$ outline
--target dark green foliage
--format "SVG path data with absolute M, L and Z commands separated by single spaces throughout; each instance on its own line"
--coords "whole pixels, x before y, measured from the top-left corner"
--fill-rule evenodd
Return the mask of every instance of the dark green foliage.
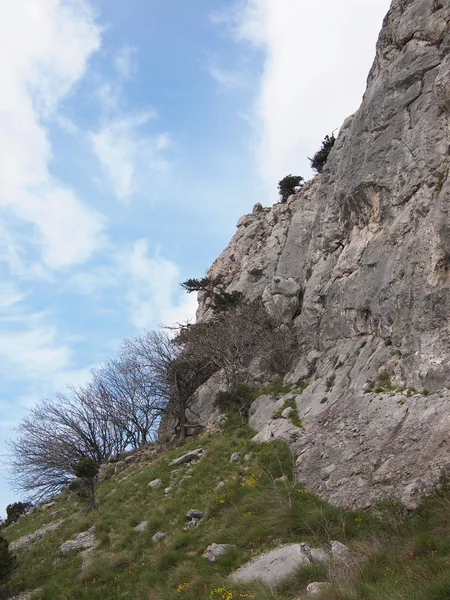
M 248 422 L 248 415 L 249 409 L 254 400 L 260 395 L 260 391 L 242 384 L 237 386 L 235 390 L 224 392 L 219 392 L 217 399 L 217 404 L 222 412 L 229 414 L 229 415 L 238 414 L 244 422 Z
M 0 535 L 0 585 L 6 583 L 10 577 L 16 565 L 16 558 L 14 554 L 8 549 L 9 543 Z
M 76 475 L 77 479 L 70 484 L 70 489 L 76 493 L 81 498 L 87 501 L 92 508 L 96 507 L 95 489 L 95 478 L 99 470 L 99 466 L 89 457 L 82 457 L 77 464 L 74 473 Z
M 237 306 L 241 301 L 243 296 L 241 292 L 235 291 L 229 293 L 225 291 L 225 285 L 221 277 L 211 278 L 205 277 L 201 279 L 188 279 L 180 285 L 189 293 L 194 292 L 201 292 L 205 293 L 206 297 L 211 300 L 212 309 L 217 312 L 224 311 Z
M 303 177 L 296 175 L 289 174 L 282 179 L 278 184 L 278 189 L 280 196 L 280 203 L 285 203 L 290 196 L 298 191 L 301 186 L 304 179 Z
M 75 469 L 75 475 L 80 478 L 87 479 L 94 479 L 97 474 L 99 470 L 99 466 L 89 457 L 84 457 L 79 460 Z
M 311 167 L 315 172 L 321 173 L 327 161 L 329 154 L 335 143 L 336 139 L 333 133 L 331 136 L 326 135 L 323 141 L 321 147 L 314 155 L 312 159 L 310 157 L 309 159 L 311 163 Z
M 31 503 L 27 502 L 17 502 L 7 506 L 6 511 L 7 515 L 6 524 L 7 526 L 16 521 L 17 521 L 20 516 L 25 513 L 28 508 L 31 507 Z

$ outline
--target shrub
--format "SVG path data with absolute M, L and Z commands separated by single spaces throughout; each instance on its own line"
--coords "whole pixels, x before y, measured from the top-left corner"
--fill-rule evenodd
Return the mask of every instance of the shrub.
M 11 575 L 16 565 L 17 561 L 15 556 L 9 549 L 7 540 L 0 536 L 0 585 L 7 582 Z
M 95 490 L 95 478 L 97 475 L 100 467 L 89 457 L 82 457 L 78 462 L 75 469 L 75 474 L 78 479 L 71 483 L 70 489 L 76 492 L 78 496 L 86 500 L 92 507 L 96 507 Z
M 289 174 L 282 179 L 278 184 L 278 188 L 280 196 L 280 203 L 285 203 L 290 196 L 298 191 L 301 186 L 304 179 L 303 177 L 296 175 Z
M 27 502 L 17 502 L 7 506 L 6 511 L 7 514 L 6 525 L 7 526 L 14 522 L 18 520 L 21 515 L 26 513 L 27 509 L 31 507 L 31 503 Z
M 330 135 L 332 136 L 326 135 L 322 143 L 321 147 L 314 155 L 312 159 L 310 157 L 309 159 L 311 163 L 311 167 L 315 172 L 321 173 L 327 161 L 329 154 L 335 143 L 336 139 L 333 133 Z

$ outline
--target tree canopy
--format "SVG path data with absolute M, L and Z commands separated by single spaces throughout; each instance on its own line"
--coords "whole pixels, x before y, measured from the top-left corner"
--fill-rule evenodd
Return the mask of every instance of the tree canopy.
M 302 176 L 289 174 L 279 181 L 278 185 L 278 189 L 280 197 L 280 203 L 285 203 L 290 196 L 298 191 L 303 184 L 304 179 Z

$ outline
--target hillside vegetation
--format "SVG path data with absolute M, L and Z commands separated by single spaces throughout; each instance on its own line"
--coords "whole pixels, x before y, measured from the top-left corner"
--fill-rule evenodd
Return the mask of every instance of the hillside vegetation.
M 17 549 L 18 563 L 10 584 L 10 594 L 39 589 L 34 597 L 41 600 L 69 599 L 228 600 L 243 598 L 290 600 L 303 597 L 307 585 L 314 581 L 329 581 L 331 586 L 319 597 L 338 600 L 447 600 L 450 596 L 450 493 L 445 484 L 415 512 L 408 512 L 397 502 L 386 502 L 366 512 L 339 509 L 310 494 L 293 482 L 292 460 L 287 446 L 280 442 L 257 444 L 251 441 L 254 432 L 231 414 L 222 429 L 190 440 L 183 445 L 171 448 L 149 445 L 138 453 L 136 460 L 119 473 L 105 478 L 97 486 L 97 509 L 88 510 L 74 493 L 67 490 L 53 500 L 57 504 L 37 509 L 3 531 L 10 543 L 36 531 L 48 523 L 57 524 L 55 529 Z M 284 543 L 306 542 L 312 547 L 327 547 L 332 539 L 350 546 L 351 554 L 343 563 L 325 565 L 318 563 L 303 567 L 273 591 L 257 581 L 243 586 L 232 586 L 227 576 L 252 557 Z M 87 552 L 76 550 L 61 555 L 58 550 L 63 543 L 94 526 L 97 546 Z M 216 563 L 210 563 L 202 555 L 211 543 L 234 545 Z M 202 457 L 190 464 L 171 466 L 169 462 L 198 447 L 203 449 Z M 192 508 L 206 514 L 194 527 L 189 527 L 186 515 Z M 160 485 L 152 489 L 148 483 L 160 479 Z M 157 532 L 166 534 L 158 541 L 154 541 Z

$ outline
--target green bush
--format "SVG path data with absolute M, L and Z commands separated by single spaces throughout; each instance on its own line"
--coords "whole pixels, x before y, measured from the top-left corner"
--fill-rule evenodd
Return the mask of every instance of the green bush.
M 9 549 L 7 540 L 0 536 L 0 585 L 6 583 L 10 577 L 16 565 L 17 560 L 15 556 Z
M 280 196 L 280 203 L 285 203 L 290 196 L 298 191 L 301 186 L 304 179 L 303 177 L 296 175 L 289 174 L 282 179 L 278 184 L 278 189 Z
M 321 173 L 327 161 L 329 154 L 335 143 L 336 139 L 333 133 L 331 136 L 326 135 L 323 141 L 321 147 L 314 155 L 312 159 L 310 157 L 309 159 L 311 163 L 311 167 L 315 172 Z
M 28 502 L 16 502 L 12 504 L 9 504 L 6 509 L 7 518 L 6 521 L 6 526 L 7 526 L 14 522 L 18 520 L 20 516 L 26 512 L 29 507 L 33 506 Z

